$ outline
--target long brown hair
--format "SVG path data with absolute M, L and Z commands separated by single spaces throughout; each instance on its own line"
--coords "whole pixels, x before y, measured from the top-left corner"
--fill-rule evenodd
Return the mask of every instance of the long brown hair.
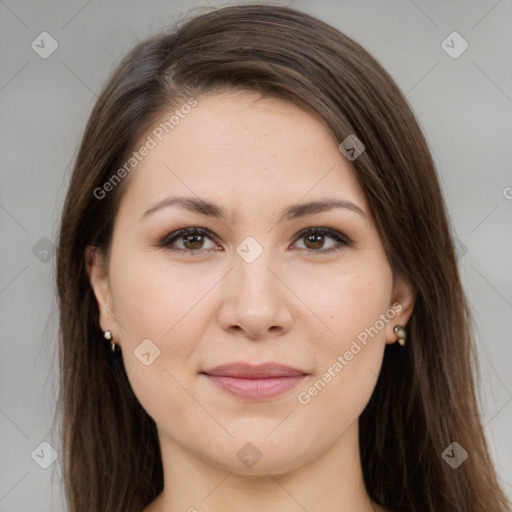
M 373 394 L 359 420 L 362 467 L 367 490 L 372 499 L 391 510 L 421 512 L 504 512 L 510 505 L 499 484 L 486 445 L 475 392 L 477 372 L 468 307 L 459 276 L 444 202 L 428 146 L 408 103 L 388 73 L 356 42 L 322 21 L 298 11 L 278 6 L 242 5 L 208 11 L 179 22 L 173 31 L 140 42 L 123 60 L 102 91 L 89 118 L 75 164 L 63 210 L 57 257 L 57 287 L 60 310 L 60 394 L 64 485 L 70 512 L 139 512 L 163 490 L 163 472 L 156 426 L 134 396 L 119 353 L 112 355 L 98 323 L 98 307 L 86 273 L 84 251 L 89 243 L 108 254 L 117 208 L 129 175 L 99 200 L 94 191 L 103 186 L 122 165 L 138 141 L 165 112 L 201 94 L 227 90 L 249 90 L 295 102 L 322 118 L 339 143 L 353 133 L 365 144 L 366 149 L 351 165 L 366 195 L 392 270 L 408 278 L 416 293 L 414 312 L 407 327 L 407 346 L 387 345 L 380 375 Z M 441 455 L 454 440 L 470 455 L 456 470 Z

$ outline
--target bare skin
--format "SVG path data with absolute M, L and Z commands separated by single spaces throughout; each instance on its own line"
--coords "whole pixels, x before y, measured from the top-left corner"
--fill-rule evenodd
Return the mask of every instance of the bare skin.
M 330 510 L 340 512 L 387 512 L 369 499 L 363 481 L 358 442 L 358 419 L 371 396 L 379 374 L 385 345 L 396 342 L 395 324 L 406 325 L 415 303 L 411 285 L 392 273 L 363 192 L 347 159 L 338 151 L 338 143 L 319 119 L 290 103 L 245 92 L 200 96 L 196 107 L 133 170 L 116 219 L 109 262 L 87 249 L 88 272 L 99 305 L 101 329 L 110 329 L 120 347 L 130 383 L 140 403 L 157 424 L 164 470 L 164 490 L 143 512 L 216 511 L 316 512 Z M 250 400 L 235 396 L 216 386 L 202 372 L 217 365 L 241 361 L 253 364 L 275 362 L 291 366 L 306 374 L 296 387 L 270 399 Z M 228 214 L 222 219 L 190 211 L 176 204 L 143 214 L 170 196 L 200 197 L 222 207 Z M 330 198 L 341 199 L 357 207 L 336 208 L 289 219 L 281 217 L 286 207 Z M 184 227 L 205 228 L 214 235 L 186 235 L 162 242 L 166 236 Z M 146 350 L 159 355 L 147 367 L 133 352 L 146 339 L 151 340 Z M 378 333 L 354 349 L 354 341 L 369 327 L 383 324 Z M 263 252 L 250 263 L 237 250 L 238 246 L 253 252 L 259 246 Z M 239 454 L 249 449 L 259 460 L 250 467 Z M 303 229 L 327 227 L 332 233 L 314 233 L 298 236 Z M 320 379 L 325 385 L 310 391 Z M 331 248 L 340 249 L 321 254 L 317 251 Z M 341 243 L 332 232 L 349 240 Z M 339 355 L 346 364 L 336 365 Z

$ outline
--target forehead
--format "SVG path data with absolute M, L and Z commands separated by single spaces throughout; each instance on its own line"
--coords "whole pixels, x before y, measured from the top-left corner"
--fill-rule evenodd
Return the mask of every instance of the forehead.
M 238 92 L 199 96 L 194 108 L 186 109 L 173 116 L 174 111 L 164 113 L 143 137 L 141 144 L 151 138 L 154 144 L 130 175 L 129 184 L 121 203 L 129 202 L 132 207 L 140 209 L 170 195 L 195 195 L 234 205 L 239 209 L 261 207 L 270 203 L 299 201 L 305 195 L 310 200 L 329 195 L 339 195 L 346 199 L 359 202 L 362 207 L 366 204 L 364 194 L 357 181 L 351 165 L 338 150 L 338 143 L 320 118 L 292 103 L 278 98 L 261 98 L 258 93 Z

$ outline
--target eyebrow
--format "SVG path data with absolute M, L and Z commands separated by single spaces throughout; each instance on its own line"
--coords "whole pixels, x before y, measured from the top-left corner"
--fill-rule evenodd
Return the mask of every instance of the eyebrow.
M 227 210 L 221 206 L 200 198 L 192 197 L 177 196 L 167 198 L 157 203 L 144 212 L 142 219 L 164 208 L 175 206 L 179 206 L 194 213 L 207 216 L 226 220 L 228 216 Z M 289 221 L 304 216 L 318 213 L 338 208 L 347 209 L 356 213 L 367 219 L 367 215 L 361 208 L 351 201 L 337 198 L 328 198 L 328 199 L 299 204 L 295 204 L 287 207 L 278 222 L 285 220 Z

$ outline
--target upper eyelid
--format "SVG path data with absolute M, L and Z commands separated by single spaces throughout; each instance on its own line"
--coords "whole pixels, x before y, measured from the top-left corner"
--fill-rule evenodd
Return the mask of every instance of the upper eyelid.
M 305 228 L 299 231 L 295 236 L 295 238 L 300 238 L 308 233 L 317 231 L 325 234 L 329 236 L 333 235 L 334 238 L 340 238 L 348 243 L 352 243 L 352 240 L 344 233 L 336 229 L 325 226 L 312 226 L 314 227 Z

